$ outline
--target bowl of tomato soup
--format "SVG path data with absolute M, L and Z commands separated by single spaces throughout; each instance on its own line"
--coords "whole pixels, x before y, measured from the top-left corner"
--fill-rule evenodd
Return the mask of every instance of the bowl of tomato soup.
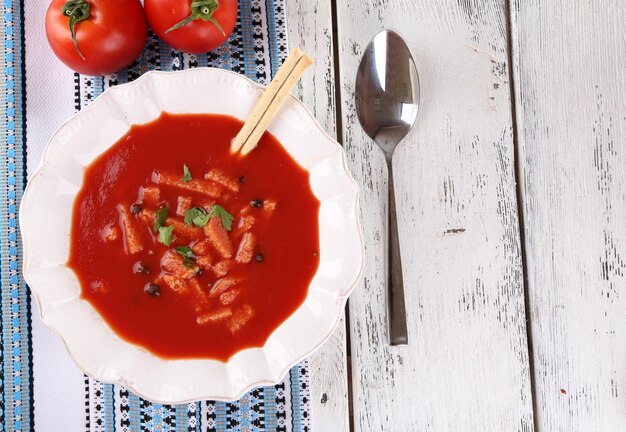
M 244 157 L 230 152 L 230 144 L 263 91 L 261 87 L 240 75 L 217 69 L 206 68 L 174 72 L 149 72 L 134 82 L 110 89 L 58 129 L 48 143 L 41 162 L 26 189 L 20 213 L 24 252 L 24 275 L 37 300 L 43 321 L 58 334 L 83 372 L 103 382 L 121 384 L 145 398 L 166 404 L 202 399 L 235 400 L 253 387 L 279 382 L 290 368 L 318 348 L 337 326 L 347 298 L 358 281 L 364 260 L 358 210 L 358 189 L 346 167 L 344 150 L 322 130 L 305 106 L 292 97 L 269 127 L 256 149 Z

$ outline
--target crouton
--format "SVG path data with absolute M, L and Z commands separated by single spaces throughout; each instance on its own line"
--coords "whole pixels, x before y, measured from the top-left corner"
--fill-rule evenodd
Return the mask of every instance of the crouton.
M 215 204 L 215 202 L 214 200 L 204 199 L 206 200 L 202 200 L 199 202 L 199 206 L 203 208 L 207 213 L 211 212 L 212 208 Z
M 240 243 L 238 249 L 236 256 L 235 261 L 239 263 L 249 263 L 254 255 L 254 249 L 256 245 L 256 237 L 253 233 L 248 232 L 244 233 Z
M 184 217 L 187 210 L 190 210 L 192 201 L 191 197 L 185 196 L 179 196 L 178 198 L 176 214 L 181 217 Z
M 158 171 L 154 171 L 152 175 L 152 181 L 157 184 L 164 185 L 203 194 L 213 198 L 220 196 L 221 187 L 217 184 L 200 179 L 193 179 L 187 182 L 182 181 L 180 176 L 169 173 L 162 173 Z
M 140 187 L 139 198 L 139 203 L 146 204 L 152 206 L 157 206 L 160 200 L 161 193 L 159 188 L 155 186 Z
M 209 303 L 207 295 L 205 291 L 200 283 L 197 278 L 192 278 L 188 280 L 188 286 L 193 296 L 193 305 L 196 312 L 207 309 L 209 307 Z
M 202 240 L 197 241 L 193 244 L 192 249 L 193 253 L 198 256 L 203 256 L 208 254 L 211 248 L 210 243 L 206 238 Z
M 250 230 L 253 226 L 255 222 L 255 220 L 254 216 L 250 215 L 247 215 L 240 217 L 235 231 L 237 235 L 243 234 L 244 233 Z
M 220 302 L 224 305 L 229 305 L 233 303 L 241 293 L 242 290 L 239 288 L 232 288 L 220 294 L 219 298 Z
M 239 212 L 241 216 L 246 216 L 251 214 L 252 212 L 252 207 L 249 205 L 245 205 Z
M 191 240 L 202 238 L 202 230 L 197 227 L 188 225 L 181 221 L 172 217 L 168 217 L 165 222 L 165 226 L 174 226 L 174 233 L 181 237 Z M 148 226 L 149 226 L 152 231 L 152 226 L 154 222 L 155 212 L 149 209 L 143 209 L 138 215 L 139 220 Z
M 211 269 L 212 261 L 212 259 L 210 255 L 204 255 L 197 258 L 196 262 L 202 269 L 207 270 Z
M 205 174 L 204 178 L 208 180 L 212 181 L 231 191 L 235 193 L 239 191 L 239 183 L 235 180 L 229 177 L 219 169 L 212 169 Z
M 276 201 L 270 200 L 264 200 L 263 205 L 263 210 L 269 215 L 270 215 L 276 210 L 277 206 L 277 205 Z
M 189 263 L 186 267 L 183 256 L 171 250 L 167 250 L 163 256 L 160 263 L 163 270 L 176 276 L 183 279 L 189 279 L 196 275 L 199 268 L 197 265 Z
M 231 260 L 222 260 L 211 267 L 211 269 L 215 275 L 215 276 L 219 278 L 224 276 L 229 272 L 233 265 L 233 261 Z
M 228 323 L 228 327 L 231 332 L 235 333 L 241 330 L 250 320 L 253 316 L 254 312 L 251 306 L 246 304 L 237 309 L 236 309 Z
M 188 225 L 181 221 L 180 220 L 168 217 L 166 220 L 166 225 L 170 225 L 174 227 L 174 232 L 178 235 L 186 238 L 192 240 L 198 239 L 202 237 L 202 230 L 197 227 Z
M 204 232 L 211 244 L 221 257 L 226 258 L 231 258 L 233 253 L 233 247 L 227 231 L 222 224 L 220 217 L 211 217 L 208 223 L 204 227 Z
M 178 294 L 184 294 L 188 292 L 189 288 L 186 280 L 170 274 L 166 274 L 162 276 L 163 283 L 171 289 Z
M 209 297 L 215 297 L 238 284 L 241 279 L 230 276 L 226 276 L 217 280 L 212 286 L 209 291 Z
M 121 227 L 124 237 L 124 246 L 127 253 L 134 254 L 143 250 L 143 243 L 138 230 L 135 226 L 136 222 L 133 216 L 131 215 L 127 205 L 123 204 L 118 204 L 117 209 L 119 217 L 119 224 Z
M 233 315 L 232 309 L 227 307 L 222 307 L 215 310 L 201 315 L 197 317 L 196 322 L 201 325 L 209 323 L 213 323 L 218 322 L 225 320 L 229 318 Z

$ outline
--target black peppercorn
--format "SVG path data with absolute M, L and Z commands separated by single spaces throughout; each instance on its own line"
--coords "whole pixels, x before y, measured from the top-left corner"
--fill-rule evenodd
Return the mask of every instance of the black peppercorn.
M 142 208 L 141 204 L 137 203 L 135 203 L 131 205 L 130 210 L 132 214 L 136 215 L 141 212 Z
M 243 182 L 244 184 L 246 180 L 245 176 L 241 176 L 238 178 L 238 182 L 243 184 Z
M 148 283 L 150 284 L 146 284 L 143 291 L 151 296 L 155 297 L 160 295 L 160 291 L 159 286 L 153 283 Z
M 259 199 L 255 199 L 250 202 L 251 207 L 260 208 L 263 206 L 263 201 Z
M 202 276 L 204 274 L 204 270 L 201 268 L 200 267 L 196 273 L 197 276 Z
M 261 254 L 259 253 L 255 255 L 255 261 L 260 263 L 264 261 L 264 256 Z

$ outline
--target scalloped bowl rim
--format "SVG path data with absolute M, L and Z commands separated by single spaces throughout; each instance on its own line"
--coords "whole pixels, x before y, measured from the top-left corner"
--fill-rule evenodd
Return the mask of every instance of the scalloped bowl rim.
M 253 388 L 278 383 L 292 367 L 312 354 L 331 336 L 340 321 L 347 299 L 359 282 L 364 267 L 364 248 L 362 228 L 360 223 L 359 194 L 358 186 L 349 171 L 344 150 L 318 123 L 308 108 L 294 96 L 290 96 L 275 120 L 268 126 L 270 131 L 282 122 L 286 124 L 287 110 L 292 113 L 290 120 L 296 115 L 313 127 L 312 131 L 336 148 L 338 154 L 341 171 L 333 174 L 337 177 L 349 182 L 352 190 L 348 191 L 346 200 L 351 203 L 348 216 L 354 230 L 359 244 L 355 260 L 357 265 L 350 275 L 345 287 L 331 288 L 336 305 L 332 319 L 323 335 L 305 351 L 280 360 L 279 373 L 248 382 L 232 383 L 232 371 L 228 369 L 229 364 L 241 354 L 254 351 L 263 353 L 265 361 L 270 361 L 264 351 L 277 333 L 288 326 L 293 316 L 305 307 L 312 293 L 311 286 L 305 302 L 271 334 L 263 347 L 245 349 L 235 354 L 225 363 L 210 359 L 172 360 L 161 359 L 144 350 L 121 339 L 105 324 L 108 334 L 119 343 L 150 357 L 159 364 L 190 363 L 205 365 L 219 363 L 225 368 L 229 379 L 229 390 L 216 391 L 208 388 L 203 390 L 195 388 L 187 391 L 178 389 L 177 396 L 164 396 L 165 389 L 158 394 L 145 390 L 129 377 L 107 365 L 100 365 L 109 371 L 105 377 L 101 369 L 95 370 L 94 365 L 83 364 L 80 350 L 87 347 L 71 346 L 63 330 L 59 329 L 47 313 L 49 304 L 43 299 L 45 284 L 53 285 L 53 282 L 44 282 L 37 280 L 37 271 L 45 271 L 41 264 L 33 266 L 33 254 L 30 243 L 35 242 L 29 230 L 33 228 L 26 223 L 29 201 L 37 199 L 31 197 L 36 189 L 44 187 L 45 178 L 52 152 L 61 150 L 54 150 L 60 135 L 73 125 L 80 122 L 106 100 L 111 99 L 118 105 L 115 96 L 137 87 L 154 85 L 155 78 L 171 82 L 182 81 L 186 76 L 201 75 L 223 77 L 238 85 L 242 85 L 258 96 L 252 96 L 252 105 L 265 87 L 240 74 L 218 68 L 196 68 L 173 72 L 149 71 L 134 81 L 107 89 L 85 108 L 74 114 L 55 131 L 45 146 L 42 158 L 27 185 L 20 204 L 19 219 L 20 229 L 23 241 L 23 275 L 37 302 L 42 320 L 61 340 L 77 366 L 86 374 L 103 382 L 123 385 L 143 398 L 160 403 L 185 403 L 197 400 L 209 400 L 232 401 L 237 400 Z M 79 297 L 77 303 L 84 303 L 97 315 L 89 303 Z M 320 238 L 323 230 L 321 214 L 320 217 Z M 117 141 L 105 143 L 105 150 Z M 161 387 L 166 387 L 172 383 L 164 382 Z M 320 254 L 320 267 L 323 260 L 323 254 Z M 65 244 L 69 249 L 69 235 Z M 156 95 L 157 104 L 162 103 Z M 99 327 L 104 323 L 100 317 Z M 129 126 L 133 123 L 126 117 Z M 77 299 L 67 299 L 68 303 Z M 139 367 L 140 363 L 132 366 Z

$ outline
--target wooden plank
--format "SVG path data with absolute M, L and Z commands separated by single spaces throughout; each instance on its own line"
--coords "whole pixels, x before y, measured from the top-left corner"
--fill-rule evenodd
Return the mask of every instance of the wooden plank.
M 537 412 L 537 423 L 540 431 L 623 431 L 626 424 L 626 197 L 626 40 L 624 36 L 626 9 L 624 2 L 600 1 L 573 2 L 559 0 L 550 2 L 512 1 L 511 20 L 517 122 L 525 231 Z
M 355 430 L 365 432 L 388 431 L 533 431 L 533 420 L 526 333 L 522 269 L 514 171 L 514 149 L 507 57 L 505 0 L 491 0 L 482 2 L 427 0 L 416 2 L 401 0 L 364 0 L 357 2 L 337 2 L 344 140 L 352 170 L 362 188 L 362 213 L 366 244 L 365 279 L 350 299 L 350 330 Z M 354 80 L 359 59 L 369 40 L 382 28 L 393 28 L 405 37 L 414 55 L 421 78 L 422 102 L 417 126 L 395 156 L 396 181 L 404 270 L 410 346 L 390 348 L 388 341 L 384 261 L 386 237 L 386 168 L 382 155 L 360 129 L 354 106 Z
M 330 0 L 287 2 L 287 22 L 289 44 L 293 47 L 299 47 L 314 58 L 315 63 L 299 83 L 294 93 L 312 110 L 322 127 L 332 136 L 336 136 L 336 121 L 331 4 Z M 349 431 L 347 370 L 346 355 L 346 327 L 343 318 L 333 335 L 318 352 L 310 358 L 312 385 L 312 401 L 313 407 L 312 418 L 314 431 L 330 431 L 345 432 Z

